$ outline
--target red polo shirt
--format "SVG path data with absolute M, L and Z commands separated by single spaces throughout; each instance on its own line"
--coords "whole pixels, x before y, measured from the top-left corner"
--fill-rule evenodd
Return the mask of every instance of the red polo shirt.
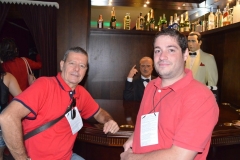
M 70 93 L 71 89 L 64 81 L 59 73 L 56 77 L 42 77 L 37 79 L 34 83 L 18 96 L 13 99 L 20 102 L 32 112 L 22 121 L 24 134 L 50 121 L 59 117 L 64 113 L 71 102 Z M 76 138 L 77 134 L 72 135 L 72 132 L 69 124 L 65 117 L 51 127 L 44 131 L 32 137 L 25 141 L 25 145 L 29 156 L 30 157 L 35 160 L 41 159 L 52 160 L 66 160 L 71 158 L 73 145 Z M 82 118 L 87 119 L 94 115 L 99 109 L 98 105 L 86 90 L 81 86 L 76 86 L 74 97 L 76 98 L 76 104 Z
M 151 81 L 146 87 L 137 118 L 137 121 L 134 133 L 133 146 L 133 153 L 143 153 L 170 148 L 173 144 L 179 147 L 202 153 L 196 156 L 195 160 L 205 160 L 209 149 L 212 132 L 214 127 L 218 121 L 219 109 L 214 96 L 210 90 L 204 85 L 193 79 L 192 72 L 186 68 L 186 76 L 168 87 L 161 88 L 161 80 L 159 77 L 156 79 Z M 159 112 L 158 127 L 158 144 L 141 147 L 140 144 L 140 129 L 141 116 L 147 114 L 155 112 Z

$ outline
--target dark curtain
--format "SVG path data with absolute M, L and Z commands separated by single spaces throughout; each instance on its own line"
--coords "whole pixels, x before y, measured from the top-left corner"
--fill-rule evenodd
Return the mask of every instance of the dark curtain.
M 8 13 L 9 7 L 10 9 L 10 4 L 8 4 L 0 2 L 0 32 L 1 30 L 3 25 L 6 17 Z
M 56 28 L 56 19 L 57 9 L 54 7 L 43 6 L 31 5 L 18 5 L 18 8 L 25 22 L 28 27 L 36 45 L 37 50 L 41 57 L 43 63 L 42 68 L 40 71 L 40 76 L 55 76 L 57 73 L 57 49 Z

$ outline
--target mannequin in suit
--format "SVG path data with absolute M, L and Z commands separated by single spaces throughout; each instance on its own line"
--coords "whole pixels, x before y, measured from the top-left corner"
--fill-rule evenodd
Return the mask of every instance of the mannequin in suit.
M 217 86 L 218 76 L 218 72 L 216 63 L 213 55 L 207 53 L 202 51 L 200 48 L 202 42 L 200 33 L 196 32 L 191 32 L 188 37 L 188 41 L 189 55 L 186 61 L 186 68 L 188 68 L 191 70 L 192 70 L 194 78 L 204 84 L 211 87 Z M 190 55 L 195 52 L 197 54 L 195 55 Z
M 123 98 L 124 100 L 133 101 L 141 101 L 144 91 L 145 87 L 148 83 L 146 79 L 152 80 L 153 78 L 152 74 L 151 76 L 153 69 L 153 62 L 152 58 L 148 57 L 142 57 L 139 63 L 140 65 L 140 71 L 141 75 L 137 77 L 133 78 L 137 73 L 139 71 L 136 69 L 136 65 L 133 66 L 130 71 L 128 75 L 127 79 L 125 83 L 125 88 L 123 94 Z
M 218 81 L 218 72 L 216 62 L 213 55 L 207 53 L 202 51 L 200 48 L 201 44 L 202 44 L 201 35 L 199 32 L 191 32 L 188 37 L 188 41 L 189 55 L 186 61 L 186 65 L 185 67 L 191 70 L 192 70 L 193 75 L 194 79 L 195 79 L 204 84 L 212 91 L 216 98 L 217 102 L 219 102 L 217 83 Z M 196 56 L 195 54 L 196 52 Z
M 149 80 L 149 81 L 155 78 L 155 77 L 151 75 L 153 70 L 153 62 L 152 58 L 148 57 L 144 57 L 140 59 L 139 64 L 140 75 L 138 74 L 137 76 L 138 70 L 136 69 L 136 65 L 133 66 L 129 72 L 127 79 L 125 83 L 125 88 L 123 92 L 123 100 L 124 98 L 123 105 L 125 113 L 126 121 L 128 125 L 134 125 L 135 123 L 136 118 L 136 114 L 131 114 L 136 112 L 131 111 L 134 110 L 138 110 L 140 106 L 141 101 L 144 93 L 145 88 L 148 83 L 147 81 Z

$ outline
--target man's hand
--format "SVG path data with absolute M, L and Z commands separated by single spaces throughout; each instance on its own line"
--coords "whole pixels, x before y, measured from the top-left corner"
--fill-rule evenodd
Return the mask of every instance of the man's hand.
M 108 132 L 112 133 L 116 133 L 119 129 L 119 127 L 117 123 L 113 120 L 109 120 L 109 121 L 105 123 L 103 129 L 103 131 L 106 135 Z
M 127 160 L 131 159 L 131 154 L 132 156 L 133 152 L 131 148 L 129 148 L 129 149 L 121 153 L 120 156 L 121 160 Z
M 132 149 L 132 146 L 134 133 L 133 133 L 124 144 L 123 147 L 125 152 L 126 151 L 130 149 Z
M 137 75 L 138 70 L 136 69 L 136 65 L 134 65 L 131 69 L 128 75 L 128 78 L 133 78 L 136 73 Z

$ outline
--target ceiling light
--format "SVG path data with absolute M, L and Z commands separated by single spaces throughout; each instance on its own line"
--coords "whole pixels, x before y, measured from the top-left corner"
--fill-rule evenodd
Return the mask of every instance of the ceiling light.
M 148 0 L 146 2 L 146 4 L 149 4 L 151 2 Z
M 147 7 L 147 5 L 145 4 L 142 6 Z

